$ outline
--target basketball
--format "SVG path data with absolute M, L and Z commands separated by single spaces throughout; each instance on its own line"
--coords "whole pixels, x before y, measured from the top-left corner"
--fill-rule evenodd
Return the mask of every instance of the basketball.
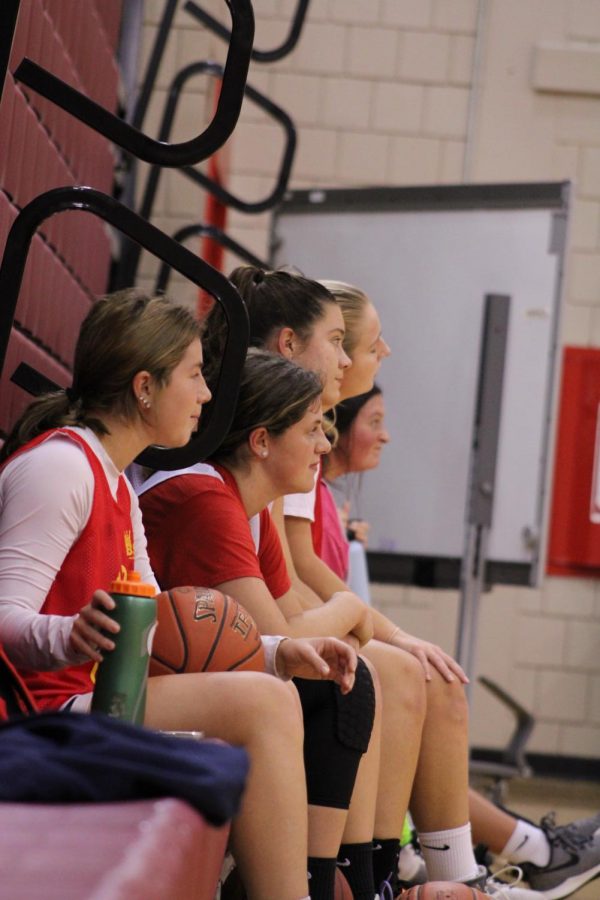
M 260 634 L 252 617 L 236 600 L 216 590 L 201 587 L 183 586 L 157 594 L 157 624 L 149 667 L 150 676 L 213 671 L 265 671 L 265 659 Z
M 353 893 L 342 871 L 336 866 L 334 892 L 334 900 L 353 900 Z
M 411 887 L 400 894 L 398 900 L 486 900 L 486 895 L 477 889 L 462 883 L 455 882 L 439 881 L 434 882 L 429 882 Z

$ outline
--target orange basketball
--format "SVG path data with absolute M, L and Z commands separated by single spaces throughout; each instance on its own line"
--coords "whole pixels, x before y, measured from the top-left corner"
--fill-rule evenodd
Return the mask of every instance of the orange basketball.
M 157 595 L 157 622 L 149 668 L 150 676 L 211 671 L 265 671 L 264 651 L 256 624 L 248 612 L 235 600 L 217 590 L 199 587 L 186 586 L 171 589 Z
M 342 871 L 336 866 L 334 893 L 334 900 L 353 900 L 354 895 Z
M 486 900 L 486 895 L 477 889 L 462 883 L 443 881 L 438 881 L 434 882 L 429 882 L 411 887 L 400 894 L 398 900 Z

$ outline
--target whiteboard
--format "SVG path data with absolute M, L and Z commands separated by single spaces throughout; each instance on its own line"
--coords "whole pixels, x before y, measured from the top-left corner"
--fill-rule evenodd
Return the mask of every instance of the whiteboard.
M 274 221 L 273 263 L 295 265 L 309 277 L 338 279 L 357 284 L 372 298 L 381 316 L 384 335 L 393 353 L 382 365 L 378 381 L 384 391 L 391 442 L 384 451 L 379 469 L 366 475 L 360 513 L 371 523 L 370 550 L 405 556 L 455 558 L 462 557 L 471 448 L 485 294 L 508 294 L 511 301 L 493 516 L 488 559 L 517 566 L 519 583 L 534 583 L 541 549 L 530 537 L 543 533 L 556 349 L 568 187 L 565 183 L 541 185 L 495 185 L 420 189 L 305 191 L 290 194 Z

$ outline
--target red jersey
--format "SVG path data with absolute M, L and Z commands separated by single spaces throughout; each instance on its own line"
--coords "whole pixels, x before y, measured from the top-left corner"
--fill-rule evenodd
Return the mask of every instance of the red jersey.
M 148 544 L 149 557 L 158 581 L 163 586 L 191 585 L 214 587 L 221 583 L 245 577 L 254 577 L 263 580 L 276 600 L 291 588 L 278 534 L 267 508 L 249 522 L 234 477 L 222 466 L 201 464 L 192 470 L 181 471 L 141 490 L 139 497 Z
M 75 615 L 89 602 L 94 591 L 100 588 L 107 590 L 110 584 L 117 576 L 121 567 L 132 568 L 134 554 L 131 517 L 131 497 L 124 476 L 119 479 L 117 499 L 113 497 L 101 462 L 85 440 L 74 432 L 64 429 L 56 429 L 40 435 L 19 449 L 9 460 L 58 434 L 68 437 L 80 446 L 85 453 L 94 477 L 94 490 L 91 513 L 85 527 L 67 554 L 39 613 L 66 616 Z M 74 695 L 93 691 L 91 672 L 96 663 L 90 662 L 61 668 L 55 671 L 38 671 L 19 668 L 19 672 L 34 697 L 40 709 L 59 707 Z

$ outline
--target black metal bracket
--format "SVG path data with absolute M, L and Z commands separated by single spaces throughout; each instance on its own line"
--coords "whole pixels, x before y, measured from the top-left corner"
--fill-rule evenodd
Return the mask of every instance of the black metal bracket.
M 61 385 L 39 372 L 27 363 L 21 362 L 12 374 L 10 379 L 13 383 L 24 390 L 32 396 L 36 397 L 46 393 L 54 392 L 61 389 Z
M 212 194 L 224 204 L 245 213 L 256 214 L 270 210 L 282 200 L 286 192 L 294 159 L 297 140 L 296 129 L 289 115 L 279 106 L 255 88 L 246 83 L 245 96 L 281 125 L 285 134 L 286 142 L 273 190 L 260 201 L 246 201 L 233 194 L 198 169 L 187 166 L 182 167 L 182 173 Z M 222 68 L 219 64 L 199 63 L 198 66 L 205 66 L 205 70 L 217 76 L 221 76 Z
M 296 45 L 300 36 L 310 0 L 299 0 L 293 17 L 288 35 L 282 44 L 278 47 L 268 51 L 262 51 L 258 49 L 252 49 L 251 60 L 262 63 L 273 62 L 282 59 L 292 51 Z M 232 33 L 217 20 L 192 0 L 188 0 L 184 9 L 225 41 L 229 41 Z
M 286 136 L 286 145 L 273 191 L 263 200 L 253 202 L 245 201 L 235 196 L 198 170 L 187 166 L 182 167 L 181 171 L 214 195 L 225 204 L 247 213 L 258 213 L 266 211 L 276 205 L 283 197 L 287 188 L 296 146 L 296 132 L 293 122 L 284 110 L 263 94 L 247 83 L 243 93 L 253 102 L 281 124 Z M 181 94 L 186 83 L 194 76 L 207 73 L 216 77 L 223 77 L 224 73 L 223 67 L 219 64 L 207 61 L 201 61 L 184 67 L 174 78 L 169 90 L 159 132 L 159 140 L 165 143 L 169 139 Z M 151 217 L 155 198 L 161 173 L 160 167 L 155 166 L 149 174 L 140 205 L 139 214 L 146 219 Z
M 254 36 L 254 17 L 250 0 L 226 0 L 232 19 L 231 37 L 224 69 L 221 90 L 213 120 L 201 134 L 191 140 L 176 144 L 168 144 L 151 138 L 90 99 L 25 56 L 14 74 L 17 79 L 137 158 L 154 165 L 177 167 L 196 164 L 209 157 L 224 144 L 235 128 L 241 109 Z
M 526 745 L 535 726 L 535 718 L 513 697 L 492 680 L 484 676 L 479 676 L 478 681 L 514 715 L 515 724 L 507 745 L 501 752 L 499 762 L 476 759 L 470 759 L 469 769 L 472 775 L 490 779 L 492 783 L 489 793 L 495 802 L 502 802 L 506 782 L 514 777 L 531 777 L 532 770 L 527 760 L 525 752 Z
M 251 265 L 264 269 L 269 268 L 269 264 L 256 256 L 217 227 L 198 223 L 183 227 L 171 235 L 174 241 L 182 243 L 191 237 L 197 236 L 210 238 Z M 157 293 L 166 292 L 170 278 L 171 268 L 168 263 L 163 262 L 159 269 L 153 290 Z
M 259 213 L 272 208 L 283 198 L 288 184 L 296 146 L 296 131 L 292 121 L 285 111 L 260 92 L 246 84 L 244 92 L 249 99 L 282 124 L 286 137 L 286 144 L 274 189 L 267 197 L 254 203 L 245 201 L 237 197 L 198 170 L 187 166 L 181 168 L 182 173 L 215 196 L 223 203 L 244 212 Z M 220 64 L 207 61 L 201 61 L 184 67 L 174 78 L 169 89 L 159 131 L 159 142 L 168 142 L 182 91 L 189 79 L 197 75 L 208 73 L 216 77 L 223 77 L 224 71 Z M 163 169 L 159 166 L 153 166 L 149 172 L 138 212 L 143 219 L 151 219 L 156 196 Z M 135 279 L 141 254 L 138 247 L 126 246 L 123 250 L 118 276 L 118 284 L 123 285 L 132 284 Z
M 137 129 L 141 129 L 146 113 L 167 42 L 177 6 L 178 0 L 165 0 L 165 6 L 158 27 L 154 43 L 148 59 L 146 70 L 143 77 L 131 119 L 132 126 Z
M 212 296 L 222 306 L 228 325 L 228 332 L 214 398 L 200 434 L 194 436 L 186 447 L 175 449 L 149 448 L 137 458 L 142 465 L 169 470 L 190 466 L 205 458 L 220 444 L 231 423 L 249 339 L 248 317 L 244 303 L 231 283 L 219 272 L 171 238 L 108 195 L 88 187 L 61 187 L 42 193 L 23 208 L 11 226 L 0 268 L 0 295 L 2 302 L 0 317 L 0 374 L 3 367 L 20 288 L 31 242 L 39 225 L 52 215 L 69 210 L 80 210 L 98 216 L 176 270 Z

